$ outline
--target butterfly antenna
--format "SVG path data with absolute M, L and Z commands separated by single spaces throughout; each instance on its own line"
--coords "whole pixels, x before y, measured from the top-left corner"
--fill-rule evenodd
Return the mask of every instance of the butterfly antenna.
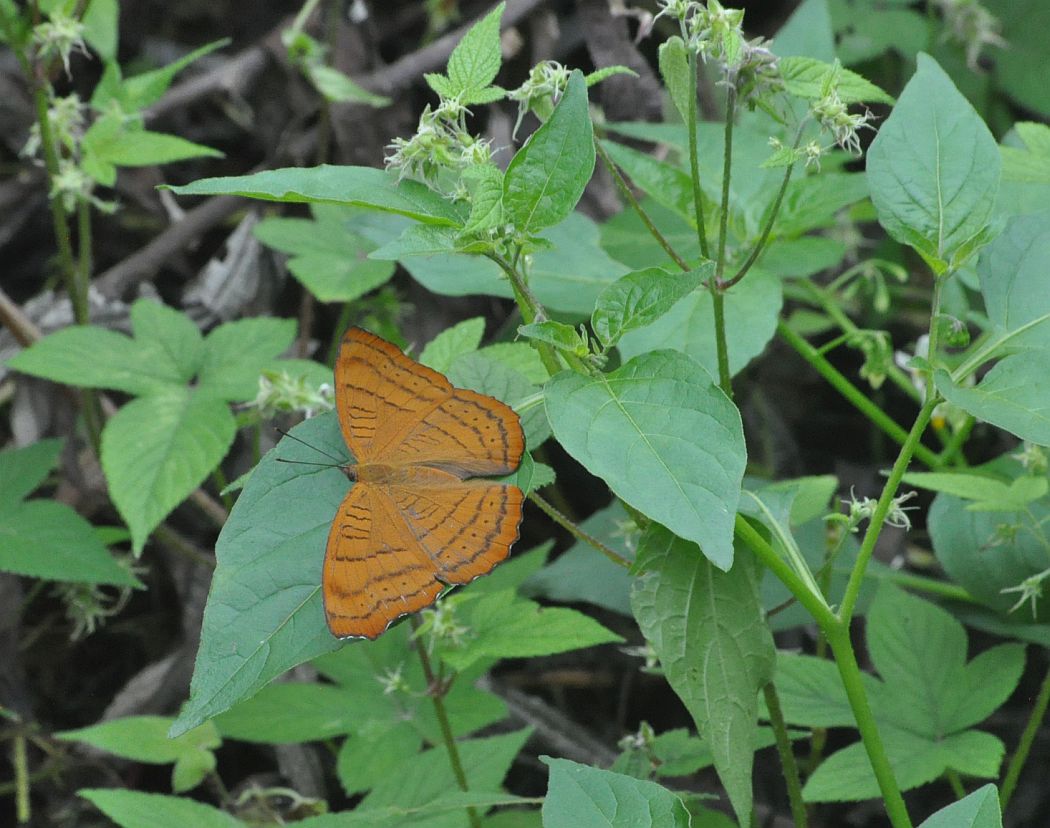
M 311 444 L 284 430 L 277 428 L 276 431 L 284 436 L 292 439 L 335 461 L 340 466 L 346 465 L 347 461 L 336 457 L 321 449 Z M 306 461 L 297 461 L 301 463 Z M 315 464 L 319 466 L 324 464 Z
M 282 458 L 275 458 L 276 462 L 295 464 L 312 465 L 325 468 L 339 468 L 346 464 L 330 464 L 305 461 L 293 460 Z

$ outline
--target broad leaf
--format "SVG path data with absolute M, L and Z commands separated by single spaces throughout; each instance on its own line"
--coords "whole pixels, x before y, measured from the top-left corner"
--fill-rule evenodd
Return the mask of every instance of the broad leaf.
M 475 317 L 456 324 L 440 333 L 424 347 L 419 357 L 419 363 L 446 374 L 458 357 L 477 351 L 485 331 L 485 318 Z
M 284 682 L 269 685 L 254 696 L 239 703 L 215 719 L 214 724 L 224 737 L 253 742 L 283 744 L 325 740 L 351 732 L 361 726 L 362 719 L 373 712 L 374 705 L 361 704 L 361 693 L 353 693 L 331 685 L 311 683 Z
M 703 739 L 710 746 L 718 773 L 740 821 L 748 820 L 752 805 L 751 773 L 757 738 L 758 692 L 772 677 L 775 653 L 771 634 L 763 619 L 750 558 L 740 555 L 729 572 L 720 571 L 701 555 L 696 546 L 655 525 L 646 532 L 639 547 L 638 565 L 645 570 L 632 589 L 632 608 L 642 630 L 660 660 L 669 683 L 689 710 Z
M 424 223 L 442 225 L 460 225 L 462 218 L 452 204 L 422 184 L 409 180 L 398 181 L 396 176 L 382 170 L 366 167 L 321 165 L 313 168 L 288 168 L 265 171 L 249 175 L 203 179 L 184 186 L 170 187 L 179 195 L 208 195 L 233 194 L 269 201 L 354 205 L 379 211 L 400 214 Z
M 232 443 L 236 428 L 233 416 L 224 402 L 184 387 L 174 388 L 129 402 L 108 421 L 102 435 L 101 462 L 113 501 L 131 532 L 134 552 L 140 554 L 150 532 L 207 477 L 223 458 Z
M 473 632 L 462 646 L 443 648 L 441 658 L 458 672 L 465 669 L 481 658 L 520 658 L 553 654 L 613 642 L 622 642 L 622 638 L 582 613 L 570 609 L 553 607 L 544 608 L 531 601 L 514 597 L 513 593 L 505 591 L 482 596 L 461 605 L 461 622 Z
M 714 323 L 713 301 L 708 290 L 702 287 L 681 300 L 653 323 L 626 334 L 618 346 L 625 359 L 661 348 L 672 348 L 688 355 L 698 362 L 714 377 L 718 373 Z M 753 270 L 743 280 L 724 294 L 727 342 L 730 372 L 735 375 L 763 351 L 775 332 L 783 302 L 782 286 L 779 279 L 761 270 Z
M 500 3 L 470 28 L 450 55 L 447 68 L 448 78 L 455 92 L 483 89 L 495 79 L 501 65 L 502 59 L 500 44 L 500 20 L 506 4 Z
M 983 251 L 977 268 L 989 321 L 996 327 L 995 334 L 999 339 L 1008 339 L 1005 344 L 1010 348 L 1024 347 L 1050 348 L 1050 298 L 1048 287 L 1046 265 L 1050 258 L 1050 213 L 1045 212 L 1011 218 L 1002 233 Z
M 689 813 L 679 796 L 657 784 L 563 759 L 541 757 L 550 769 L 548 789 L 543 808 L 543 828 L 687 828 L 691 824 Z
M 199 828 L 246 828 L 246 824 L 227 813 L 211 806 L 183 797 L 169 796 L 115 788 L 101 789 L 79 789 L 78 795 L 88 800 L 121 828 L 184 828 L 189 825 Z
M 709 262 L 699 268 L 685 272 L 669 272 L 659 268 L 650 268 L 630 273 L 622 277 L 599 294 L 592 317 L 592 328 L 601 341 L 608 347 L 615 345 L 626 332 L 649 325 L 661 317 L 676 303 L 713 275 L 715 264 Z
M 950 402 L 977 418 L 1010 432 L 1023 439 L 1041 445 L 1050 445 L 1050 387 L 1046 382 L 1050 366 L 1050 349 L 1026 351 L 1009 356 L 999 362 L 985 375 L 977 386 L 971 387 L 954 383 L 947 371 L 939 370 L 934 374 L 937 390 Z
M 890 117 L 885 121 L 868 151 L 867 169 L 871 195 L 881 224 L 893 238 L 916 249 L 937 274 L 963 263 L 975 250 L 993 212 L 1001 164 L 998 149 L 987 126 L 932 58 L 920 53 L 917 72 L 908 83 Z
M 139 580 L 111 556 L 97 530 L 70 507 L 57 501 L 41 499 L 23 502 L 23 498 L 37 488 L 57 462 L 62 443 L 57 440 L 44 440 L 26 447 L 0 452 L 0 571 L 58 581 L 141 587 Z
M 566 371 L 549 380 L 544 396 L 551 429 L 564 448 L 593 474 L 603 479 L 620 498 L 682 537 L 700 544 L 706 557 L 723 569 L 729 569 L 733 558 L 732 534 L 746 454 L 739 412 L 703 368 L 688 357 L 672 351 L 656 351 L 636 357 L 609 374 L 581 375 Z
M 215 769 L 216 759 L 213 750 L 221 746 L 221 740 L 214 726 L 208 723 L 171 740 L 166 735 L 172 722 L 171 718 L 156 716 L 132 716 L 104 722 L 88 727 L 54 734 L 55 738 L 67 741 L 80 741 L 123 758 L 150 764 L 173 764 L 173 790 L 177 793 L 189 790 L 197 786 L 207 774 Z
M 256 225 L 253 232 L 265 245 L 292 255 L 287 265 L 293 275 L 321 302 L 347 302 L 357 299 L 388 281 L 395 269 L 393 263 L 368 259 L 368 254 L 378 246 L 353 229 L 353 218 L 362 212 L 361 208 L 349 208 L 315 203 L 312 207 L 313 220 L 292 218 L 268 218 Z
M 348 457 L 334 413 L 312 418 L 291 431 L 293 435 L 314 446 L 317 451 L 287 438 L 264 457 L 245 486 L 216 544 L 216 568 L 206 608 L 190 695 L 171 731 L 176 736 L 252 695 L 285 670 L 340 647 L 341 642 L 332 637 L 325 624 L 320 591 L 322 562 L 330 524 L 347 490 L 347 480 L 340 470 L 278 462 L 278 458 L 311 463 L 326 462 L 322 452 L 339 457 Z
M 924 821 L 918 828 L 1002 828 L 1002 813 L 996 787 L 990 783 L 975 791 L 962 799 L 943 808 Z
M 595 154 L 586 87 L 581 73 L 577 70 L 572 73 L 565 91 L 550 118 L 530 138 L 524 147 L 515 154 L 505 174 L 503 202 L 507 217 L 521 233 L 531 234 L 561 222 L 572 212 L 593 172 Z
M 670 97 L 682 120 L 688 123 L 689 117 L 689 92 L 690 88 L 688 55 L 686 46 L 681 37 L 672 36 L 661 44 L 658 51 L 659 68 Z

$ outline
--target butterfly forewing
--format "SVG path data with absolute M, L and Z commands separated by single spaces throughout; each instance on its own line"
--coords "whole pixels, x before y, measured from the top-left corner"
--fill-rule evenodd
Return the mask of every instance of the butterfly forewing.
M 508 406 L 493 398 L 468 390 L 455 388 L 453 393 L 408 430 L 397 444 L 387 447 L 379 459 L 389 463 L 425 465 L 443 469 L 463 478 L 470 476 L 496 476 L 510 474 L 519 466 L 524 448 L 524 437 L 518 417 Z
M 359 328 L 350 328 L 344 337 L 335 369 L 335 391 L 336 407 L 345 441 L 358 462 L 373 462 L 381 455 L 396 454 L 396 447 L 404 434 L 454 393 L 450 382 L 441 374 L 412 361 L 395 346 L 381 338 Z

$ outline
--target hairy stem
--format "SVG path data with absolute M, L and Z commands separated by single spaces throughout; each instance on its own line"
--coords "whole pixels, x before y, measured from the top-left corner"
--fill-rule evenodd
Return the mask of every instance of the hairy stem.
M 808 824 L 807 814 L 802 797 L 801 784 L 798 767 L 774 682 L 768 682 L 763 689 L 763 693 L 776 741 L 776 745 L 784 774 L 792 814 L 796 828 L 807 828 Z

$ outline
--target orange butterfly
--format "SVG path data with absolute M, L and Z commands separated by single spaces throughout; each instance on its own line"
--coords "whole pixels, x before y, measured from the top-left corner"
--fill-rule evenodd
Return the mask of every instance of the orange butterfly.
M 445 376 L 410 359 L 398 347 L 360 328 L 351 328 L 344 336 L 335 369 L 336 409 L 344 438 L 356 461 L 341 467 L 353 484 L 334 518 L 327 543 L 322 582 L 325 614 L 329 629 L 335 636 L 377 638 L 396 618 L 432 605 L 446 584 L 464 584 L 488 572 L 507 557 L 518 536 L 524 495 L 517 486 L 466 477 L 508 475 L 518 468 L 525 447 L 519 417 L 505 404 L 491 397 L 453 387 Z

